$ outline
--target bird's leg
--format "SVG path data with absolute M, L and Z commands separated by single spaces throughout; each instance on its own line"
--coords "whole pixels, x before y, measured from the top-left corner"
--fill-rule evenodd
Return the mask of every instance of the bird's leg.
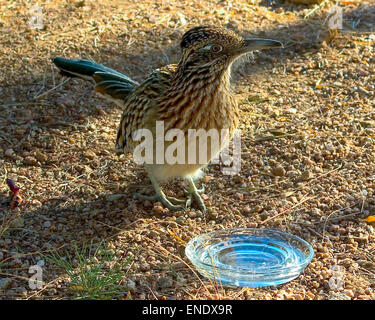
M 204 185 L 201 189 L 197 189 L 197 188 L 192 178 L 190 177 L 187 178 L 187 179 L 189 186 L 187 193 L 186 207 L 188 207 L 190 206 L 193 199 L 197 202 L 198 207 L 201 211 L 205 213 L 206 212 L 206 208 L 202 198 L 199 194 L 204 192 Z
M 197 192 L 200 194 L 204 193 L 205 189 L 204 185 L 202 183 L 202 187 L 200 189 L 196 188 Z M 184 189 L 184 194 L 188 196 L 191 194 L 190 190 L 188 190 Z M 193 181 L 193 183 L 195 186 L 196 187 L 195 183 Z
M 172 211 L 185 210 L 185 208 L 178 204 L 184 204 L 186 200 L 182 200 L 172 197 L 167 197 L 161 189 L 159 184 L 158 182 L 153 175 L 149 172 L 149 176 L 155 191 L 155 195 L 151 196 L 148 196 L 137 193 L 134 194 L 136 198 L 143 200 L 147 200 L 154 201 L 158 200 L 159 201 L 166 207 L 170 210 Z

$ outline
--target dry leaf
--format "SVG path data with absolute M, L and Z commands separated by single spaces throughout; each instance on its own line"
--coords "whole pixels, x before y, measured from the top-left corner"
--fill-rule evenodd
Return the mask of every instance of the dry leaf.
M 177 241 L 179 243 L 184 245 L 187 243 L 182 239 L 173 231 L 168 229 L 169 234 L 174 237 Z
M 364 220 L 367 222 L 371 223 L 375 222 L 375 216 L 369 216 Z
M 70 287 L 72 290 L 77 291 L 82 291 L 83 290 L 83 286 L 79 285 L 74 285 Z

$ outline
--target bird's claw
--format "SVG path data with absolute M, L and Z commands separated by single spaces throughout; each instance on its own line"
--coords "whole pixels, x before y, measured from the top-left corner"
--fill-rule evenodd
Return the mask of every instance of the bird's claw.
M 196 190 L 198 194 L 201 194 L 205 192 L 205 187 L 206 186 L 202 185 L 201 189 L 198 189 Z M 183 190 L 185 195 L 188 196 L 193 192 L 190 191 L 185 189 Z
M 186 197 L 187 195 L 187 201 L 186 199 L 185 205 L 187 208 L 191 206 L 193 200 L 193 198 L 196 203 L 199 209 L 204 213 L 206 212 L 206 207 L 202 198 L 200 194 L 199 189 L 198 192 L 187 192 Z
M 155 194 L 151 196 L 145 195 L 138 193 L 134 193 L 134 197 L 140 200 L 159 201 L 167 208 L 172 211 L 184 211 L 192 205 L 193 199 L 197 204 L 198 208 L 203 212 L 206 213 L 206 208 L 204 204 L 203 200 L 198 192 L 186 192 L 187 200 L 179 199 L 174 197 L 162 196 Z
M 193 201 L 195 201 L 198 207 L 202 212 L 206 213 L 206 207 L 202 198 L 200 194 L 206 190 L 203 185 L 201 189 L 197 189 L 194 184 L 187 190 L 184 189 L 184 193 L 188 199 L 184 200 L 173 197 L 166 196 L 158 187 L 156 194 L 150 196 L 137 193 L 134 194 L 135 198 L 140 200 L 159 201 L 167 208 L 172 211 L 177 211 L 186 210 L 186 208 L 190 207 Z
M 178 199 L 174 197 L 169 197 L 163 194 L 161 195 L 155 194 L 151 196 L 144 195 L 139 193 L 134 193 L 134 197 L 140 200 L 159 201 L 167 208 L 172 211 L 179 211 L 183 210 L 184 212 L 185 208 L 180 204 L 185 204 L 186 200 Z

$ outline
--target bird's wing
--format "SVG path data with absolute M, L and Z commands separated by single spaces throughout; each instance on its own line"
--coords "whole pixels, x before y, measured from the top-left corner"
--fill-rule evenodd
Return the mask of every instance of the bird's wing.
M 88 60 L 74 59 L 66 59 L 59 57 L 55 57 L 53 60 L 54 64 L 59 68 L 61 73 L 64 75 L 72 77 L 79 77 L 88 80 L 93 80 L 95 84 L 95 91 L 105 98 L 114 101 L 123 107 L 124 102 L 131 93 L 135 90 L 139 83 L 133 80 L 127 76 L 110 68 L 104 66 Z
M 146 123 L 150 115 L 154 110 L 156 100 L 170 87 L 171 80 L 176 71 L 177 65 L 172 64 L 167 66 L 154 70 L 143 83 L 139 85 L 136 89 L 129 97 L 126 102 L 118 130 L 116 142 L 116 152 L 119 154 L 131 151 L 133 147 L 132 134 L 137 130 L 147 128 L 147 124 Z

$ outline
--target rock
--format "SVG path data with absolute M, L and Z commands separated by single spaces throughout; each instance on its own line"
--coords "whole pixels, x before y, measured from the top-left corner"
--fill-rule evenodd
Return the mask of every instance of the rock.
M 48 156 L 43 153 L 39 151 L 37 151 L 35 155 L 36 160 L 41 161 L 39 162 L 43 162 L 47 161 L 48 157 Z
M 149 236 L 152 238 L 159 236 L 159 233 L 157 231 L 153 230 L 152 229 L 149 233 Z
M 203 200 L 208 200 L 209 198 L 209 196 L 203 193 L 202 192 L 201 197 Z
M 44 266 L 45 265 L 45 261 L 42 259 L 38 261 L 37 264 L 39 266 Z
M 15 289 L 16 292 L 22 295 L 26 295 L 27 293 L 27 289 L 24 287 L 19 287 Z
M 136 284 L 133 280 L 129 279 L 128 278 L 126 285 L 126 289 L 129 291 L 135 291 Z
M 242 201 L 244 198 L 244 197 L 243 193 L 236 193 L 236 196 L 238 200 Z
M 79 164 L 75 166 L 75 168 L 78 172 L 82 174 L 86 174 L 92 172 L 92 170 L 89 166 L 85 165 L 81 165 Z
M 275 176 L 281 176 L 279 177 L 285 176 L 286 172 L 284 168 L 281 166 L 279 165 L 277 166 L 271 170 L 271 173 Z
M 24 158 L 23 163 L 26 165 L 33 166 L 37 166 L 38 164 L 37 160 L 33 157 L 32 156 L 28 156 Z
M 21 217 L 19 217 L 17 218 L 11 222 L 10 227 L 13 228 L 22 228 L 24 225 L 24 219 Z
M 329 295 L 328 300 L 351 300 L 351 298 L 350 297 L 343 293 L 337 292 L 335 292 Z
M 63 96 L 58 98 L 56 102 L 58 106 L 59 105 L 66 106 L 66 107 L 70 107 L 74 106 L 75 102 L 71 97 L 67 95 L 68 96 Z
M 307 170 L 307 171 L 302 172 L 301 176 L 301 180 L 304 181 L 306 181 L 312 179 L 314 176 L 312 172 Z
M 92 160 L 96 158 L 96 154 L 92 151 L 88 150 L 84 153 L 84 157 L 88 159 Z
M 146 209 L 150 209 L 153 208 L 153 203 L 149 200 L 145 200 L 143 204 Z
M 258 227 L 258 223 L 254 222 L 250 222 L 245 226 L 248 228 L 257 228 Z
M 216 219 L 218 216 L 219 215 L 217 211 L 216 210 L 212 210 L 210 207 L 208 211 L 207 209 L 207 213 L 210 219 Z
M 225 187 L 226 186 L 222 183 L 218 183 L 217 186 L 218 189 L 224 189 Z
M 106 200 L 107 199 L 109 201 L 116 201 L 120 199 L 125 195 L 122 194 L 114 194 L 107 196 Z
M 155 203 L 152 210 L 154 214 L 162 214 L 166 213 L 165 210 L 165 208 L 160 205 L 161 204 Z
M 243 213 L 246 215 L 247 215 L 251 213 L 252 213 L 252 211 L 250 207 L 249 206 L 245 206 L 243 209 Z
M 43 223 L 43 227 L 46 228 L 50 228 L 52 224 L 51 223 L 50 221 L 46 221 Z
M 166 288 L 171 287 L 173 286 L 173 282 L 172 279 L 165 277 L 161 277 L 157 279 L 157 283 L 159 288 L 162 289 Z
M 368 270 L 374 270 L 375 272 L 375 263 L 371 261 L 365 260 L 357 260 L 356 262 L 362 267 Z
M 233 181 L 237 184 L 241 184 L 240 185 L 245 183 L 245 179 L 243 177 L 236 175 L 238 176 L 233 177 Z
M 10 287 L 12 283 L 12 279 L 10 278 L 2 278 L 4 279 L 0 279 L 0 289 L 5 290 L 9 288 L 10 288 Z
M 185 218 L 184 216 L 183 216 L 178 216 L 176 219 L 176 223 L 182 224 L 183 222 L 184 224 Z
M 289 108 L 287 111 L 287 113 L 294 114 L 298 113 L 297 112 L 297 109 L 295 108 Z
M 13 158 L 15 154 L 13 149 L 7 149 L 4 154 L 5 154 L 5 156 L 9 158 Z
M 205 176 L 202 180 L 203 183 L 206 183 L 214 179 L 214 177 L 212 176 L 207 176 L 209 175 Z

